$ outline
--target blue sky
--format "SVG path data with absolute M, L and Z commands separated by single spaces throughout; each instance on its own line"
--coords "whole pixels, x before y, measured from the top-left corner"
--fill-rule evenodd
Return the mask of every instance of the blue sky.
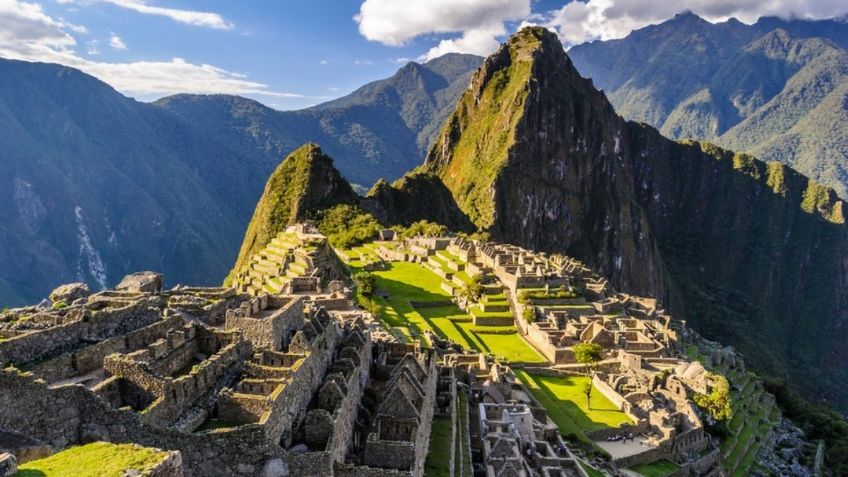
M 314 0 L 240 1 L 119 0 L 0 0 L 0 57 L 67 64 L 97 76 L 127 95 L 148 101 L 173 93 L 226 93 L 246 95 L 278 109 L 297 109 L 347 94 L 367 82 L 389 76 L 409 59 L 421 61 L 452 51 L 486 55 L 494 50 L 498 43 L 524 23 L 542 24 L 556 31 L 566 46 L 597 38 L 605 39 L 623 37 L 633 29 L 660 22 L 687 8 L 711 20 L 720 21 L 733 16 L 749 22 L 766 13 L 820 18 L 846 13 L 843 0 L 820 0 L 811 6 L 780 0 L 739 2 L 745 5 L 718 5 L 706 0 L 587 0 L 570 2 L 566 0 Z

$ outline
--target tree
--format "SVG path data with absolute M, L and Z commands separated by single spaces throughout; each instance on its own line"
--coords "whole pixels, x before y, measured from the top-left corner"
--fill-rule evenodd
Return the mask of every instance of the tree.
M 526 323 L 530 324 L 535 321 L 536 317 L 535 307 L 531 305 L 526 305 L 523 311 L 523 317 Z
M 358 292 L 365 297 L 370 297 L 374 293 L 376 286 L 376 278 L 374 274 L 369 272 L 359 272 L 352 277 Z
M 480 283 L 481 279 L 481 275 L 474 275 L 465 285 L 461 292 L 463 297 L 470 301 L 477 302 L 481 298 L 483 289 Z
M 695 403 L 717 421 L 726 421 L 732 417 L 732 410 L 729 391 L 729 384 L 726 378 L 720 374 L 708 373 L 707 379 L 712 381 L 712 388 L 709 394 L 695 394 L 694 399 Z
M 590 378 L 587 386 L 584 390 L 587 398 L 587 408 L 591 408 L 590 402 L 592 387 L 592 380 L 594 376 L 594 367 L 602 358 L 602 349 L 600 345 L 596 343 L 584 342 L 576 345 L 572 348 L 573 353 L 576 361 L 586 367 L 586 371 Z

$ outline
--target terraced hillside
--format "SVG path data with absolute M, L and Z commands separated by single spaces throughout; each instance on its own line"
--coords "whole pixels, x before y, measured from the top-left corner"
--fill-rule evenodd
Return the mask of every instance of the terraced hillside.
M 241 292 L 256 296 L 264 293 L 273 294 L 282 293 L 286 285 L 296 278 L 317 276 L 320 270 L 333 267 L 332 261 L 338 260 L 322 235 L 300 234 L 294 231 L 286 231 L 278 234 L 262 249 L 251 257 L 248 261 L 233 277 L 232 286 Z
M 412 261 L 383 262 L 379 255 L 388 250 L 399 253 L 392 243 L 377 242 L 337 252 L 355 272 L 364 269 L 372 269 L 376 277 L 378 292 L 373 299 L 381 306 L 380 319 L 391 333 L 404 342 L 420 339 L 427 343 L 431 342 L 430 333 L 441 339 L 449 339 L 467 349 L 487 353 L 511 362 L 541 363 L 546 360 L 519 335 L 502 286 L 479 264 L 471 263 L 446 250 Z M 461 295 L 468 285 L 476 281 L 479 274 L 482 293 L 479 302 L 468 302 L 464 310 L 453 301 L 454 297 Z

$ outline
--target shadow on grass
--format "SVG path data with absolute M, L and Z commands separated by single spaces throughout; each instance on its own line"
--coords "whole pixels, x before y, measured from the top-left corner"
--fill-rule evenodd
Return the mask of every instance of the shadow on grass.
M 20 470 L 13 476 L 18 477 L 45 477 L 47 474 L 39 470 Z
M 597 402 L 587 410 L 579 406 L 574 400 L 569 397 L 560 397 L 550 386 L 546 379 L 537 379 L 533 377 L 539 387 L 554 400 L 563 412 L 567 415 L 584 431 L 592 431 L 604 429 L 614 429 L 619 427 L 626 422 L 621 423 L 614 425 L 595 419 L 598 417 L 609 415 L 618 417 L 624 413 L 609 402 L 609 406 L 599 406 Z M 578 383 L 576 379 L 571 377 L 556 377 L 560 385 L 573 386 L 578 389 L 582 387 L 582 383 Z M 594 387 L 592 394 L 592 400 L 596 402 L 599 391 Z M 581 391 L 578 391 L 579 398 L 585 398 Z

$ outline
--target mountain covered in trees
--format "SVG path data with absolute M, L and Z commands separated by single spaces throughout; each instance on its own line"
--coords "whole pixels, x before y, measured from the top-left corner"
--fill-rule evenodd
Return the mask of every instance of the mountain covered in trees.
M 320 142 L 336 159 L 336 164 L 350 181 L 368 187 L 380 177 L 397 178 L 417 164 L 482 58 L 454 53 L 423 64 L 409 63 L 390 78 L 369 84 L 346 97 L 302 111 L 276 111 L 251 100 L 232 96 L 172 96 L 150 104 L 128 99 L 103 82 L 76 70 L 59 65 L 0 60 L 0 223 L 0 308 L 39 301 L 60 283 L 82 280 L 95 289 L 113 285 L 128 272 L 144 269 L 163 271 L 171 283 L 220 284 L 235 259 L 243 232 L 267 178 L 287 154 L 308 141 Z
M 498 240 L 548 252 L 562 252 L 582 259 L 609 278 L 618 289 L 661 297 L 674 316 L 684 319 L 707 336 L 738 346 L 755 368 L 789 377 L 815 397 L 848 402 L 845 343 L 848 311 L 846 291 L 848 239 L 844 204 L 833 190 L 811 180 L 780 162 L 765 162 L 703 142 L 674 142 L 649 125 L 624 120 L 591 81 L 580 76 L 554 34 L 540 28 L 528 28 L 515 35 L 477 71 L 422 166 L 405 178 L 372 190 L 369 199 L 381 205 L 373 209 L 391 222 L 406 222 L 420 207 L 413 201 L 396 200 L 414 194 L 427 198 L 429 219 L 455 223 L 469 222 Z
M 707 140 L 731 149 L 750 153 L 760 159 L 780 161 L 835 189 L 842 198 L 848 195 L 848 84 L 848 24 L 843 20 L 786 20 L 766 16 L 750 26 L 733 19 L 715 25 L 691 13 L 683 13 L 666 22 L 635 31 L 623 39 L 594 42 L 576 46 L 568 52 L 579 71 L 606 92 L 618 112 L 628 119 L 649 123 L 670 138 Z

